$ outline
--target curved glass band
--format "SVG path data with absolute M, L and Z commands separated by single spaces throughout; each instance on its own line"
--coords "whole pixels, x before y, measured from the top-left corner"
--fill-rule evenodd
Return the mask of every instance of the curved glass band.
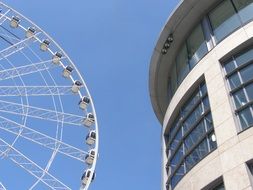
M 253 0 L 223 0 L 219 5 L 206 14 L 202 20 L 192 31 L 179 51 L 177 56 L 175 59 L 175 63 L 170 70 L 169 78 L 168 83 L 168 93 L 169 103 L 177 89 L 184 79 L 188 74 L 194 67 L 211 49 L 234 31 L 240 27 L 241 27 L 253 19 Z

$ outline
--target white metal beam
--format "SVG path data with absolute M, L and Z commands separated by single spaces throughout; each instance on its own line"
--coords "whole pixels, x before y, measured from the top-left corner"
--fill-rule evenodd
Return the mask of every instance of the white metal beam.
M 0 89 L 0 97 L 3 96 L 39 96 L 56 95 L 69 95 L 73 94 L 71 90 L 71 86 L 1 86 Z
M 45 60 L 47 61 L 43 61 L 36 63 L 34 63 L 18 67 L 7 69 L 0 71 L 0 80 L 4 80 L 17 77 L 34 73 L 38 72 L 43 71 L 56 66 L 56 65 L 52 63 L 52 60 Z
M 47 120 L 74 125 L 78 125 L 78 126 L 82 125 L 82 121 L 84 118 L 85 117 L 73 114 L 61 112 L 58 112 L 54 110 L 45 109 L 37 107 L 25 105 L 20 104 L 7 101 L 0 100 L 0 112 L 4 112 L 19 115 L 24 115 L 30 117 Z M 24 111 L 25 109 L 25 113 Z
M 22 137 L 35 143 L 48 148 L 54 151 L 57 147 L 57 152 L 61 153 L 82 162 L 85 162 L 85 157 L 88 153 L 75 147 L 44 134 L 28 127 L 20 124 L 16 122 L 10 120 L 1 116 L 0 117 L 0 129 L 7 131 L 13 134 L 18 135 Z
M 13 147 L 6 142 L 4 140 L 0 139 L 0 156 L 4 157 L 5 159 L 6 157 L 8 158 L 16 164 L 28 172 L 36 178 L 41 180 L 41 182 L 48 186 L 50 189 L 57 190 L 69 190 L 71 189 L 56 178 L 49 173 L 45 171 L 39 166 L 23 154 Z M 43 174 L 46 174 L 41 178 L 43 179 L 40 179 Z

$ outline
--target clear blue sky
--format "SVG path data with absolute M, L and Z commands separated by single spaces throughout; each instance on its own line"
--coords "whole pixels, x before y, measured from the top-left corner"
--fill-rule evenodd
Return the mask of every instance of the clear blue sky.
M 4 2 L 29 18 L 48 33 L 68 54 L 84 77 L 93 98 L 97 112 L 100 131 L 100 156 L 97 167 L 97 177 L 90 189 L 95 190 L 160 190 L 160 163 L 161 157 L 160 138 L 161 128 L 153 112 L 150 101 L 148 87 L 148 79 L 150 59 L 159 34 L 171 11 L 179 1 L 175 0 L 110 0 L 106 1 L 66 0 L 45 0 L 41 1 L 27 0 L 4 0 Z

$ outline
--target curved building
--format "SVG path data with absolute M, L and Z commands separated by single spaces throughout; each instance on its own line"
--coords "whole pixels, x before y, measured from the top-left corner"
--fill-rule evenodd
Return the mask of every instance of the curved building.
M 162 31 L 152 56 L 150 70 L 150 96 L 154 111 L 162 125 L 162 190 L 169 190 L 248 190 L 253 189 L 253 73 L 253 0 L 182 0 L 172 14 Z

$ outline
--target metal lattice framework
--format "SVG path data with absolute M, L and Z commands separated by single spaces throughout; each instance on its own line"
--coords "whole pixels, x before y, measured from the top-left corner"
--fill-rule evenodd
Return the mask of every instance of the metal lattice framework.
M 16 188 L 24 183 L 31 189 L 35 189 L 44 185 L 44 189 L 66 190 L 77 188 L 77 184 L 80 189 L 88 189 L 94 174 L 98 152 L 98 126 L 93 102 L 84 80 L 75 66 L 68 56 L 54 40 L 40 28 L 31 21 L 10 7 L 0 2 L 0 89 L 0 161 L 12 165 L 10 172 L 13 177 L 15 174 L 15 167 L 18 170 L 16 178 L 22 177 L 22 173 L 30 174 L 28 179 L 16 184 L 11 180 L 5 181 L 1 179 L 5 174 L 1 168 L 0 173 L 0 190 Z M 65 164 L 60 171 L 56 169 L 57 162 L 67 164 L 80 166 L 73 173 L 69 172 L 63 172 Z M 85 137 L 92 132 L 95 133 L 94 142 L 85 144 Z M 74 182 L 69 185 L 64 179 L 70 179 Z M 80 103 L 85 100 L 87 101 L 83 108 Z M 87 162 L 87 158 L 92 158 L 92 162 Z M 91 151 L 93 151 L 92 157 L 89 156 Z M 59 161 L 58 157 L 64 161 Z

